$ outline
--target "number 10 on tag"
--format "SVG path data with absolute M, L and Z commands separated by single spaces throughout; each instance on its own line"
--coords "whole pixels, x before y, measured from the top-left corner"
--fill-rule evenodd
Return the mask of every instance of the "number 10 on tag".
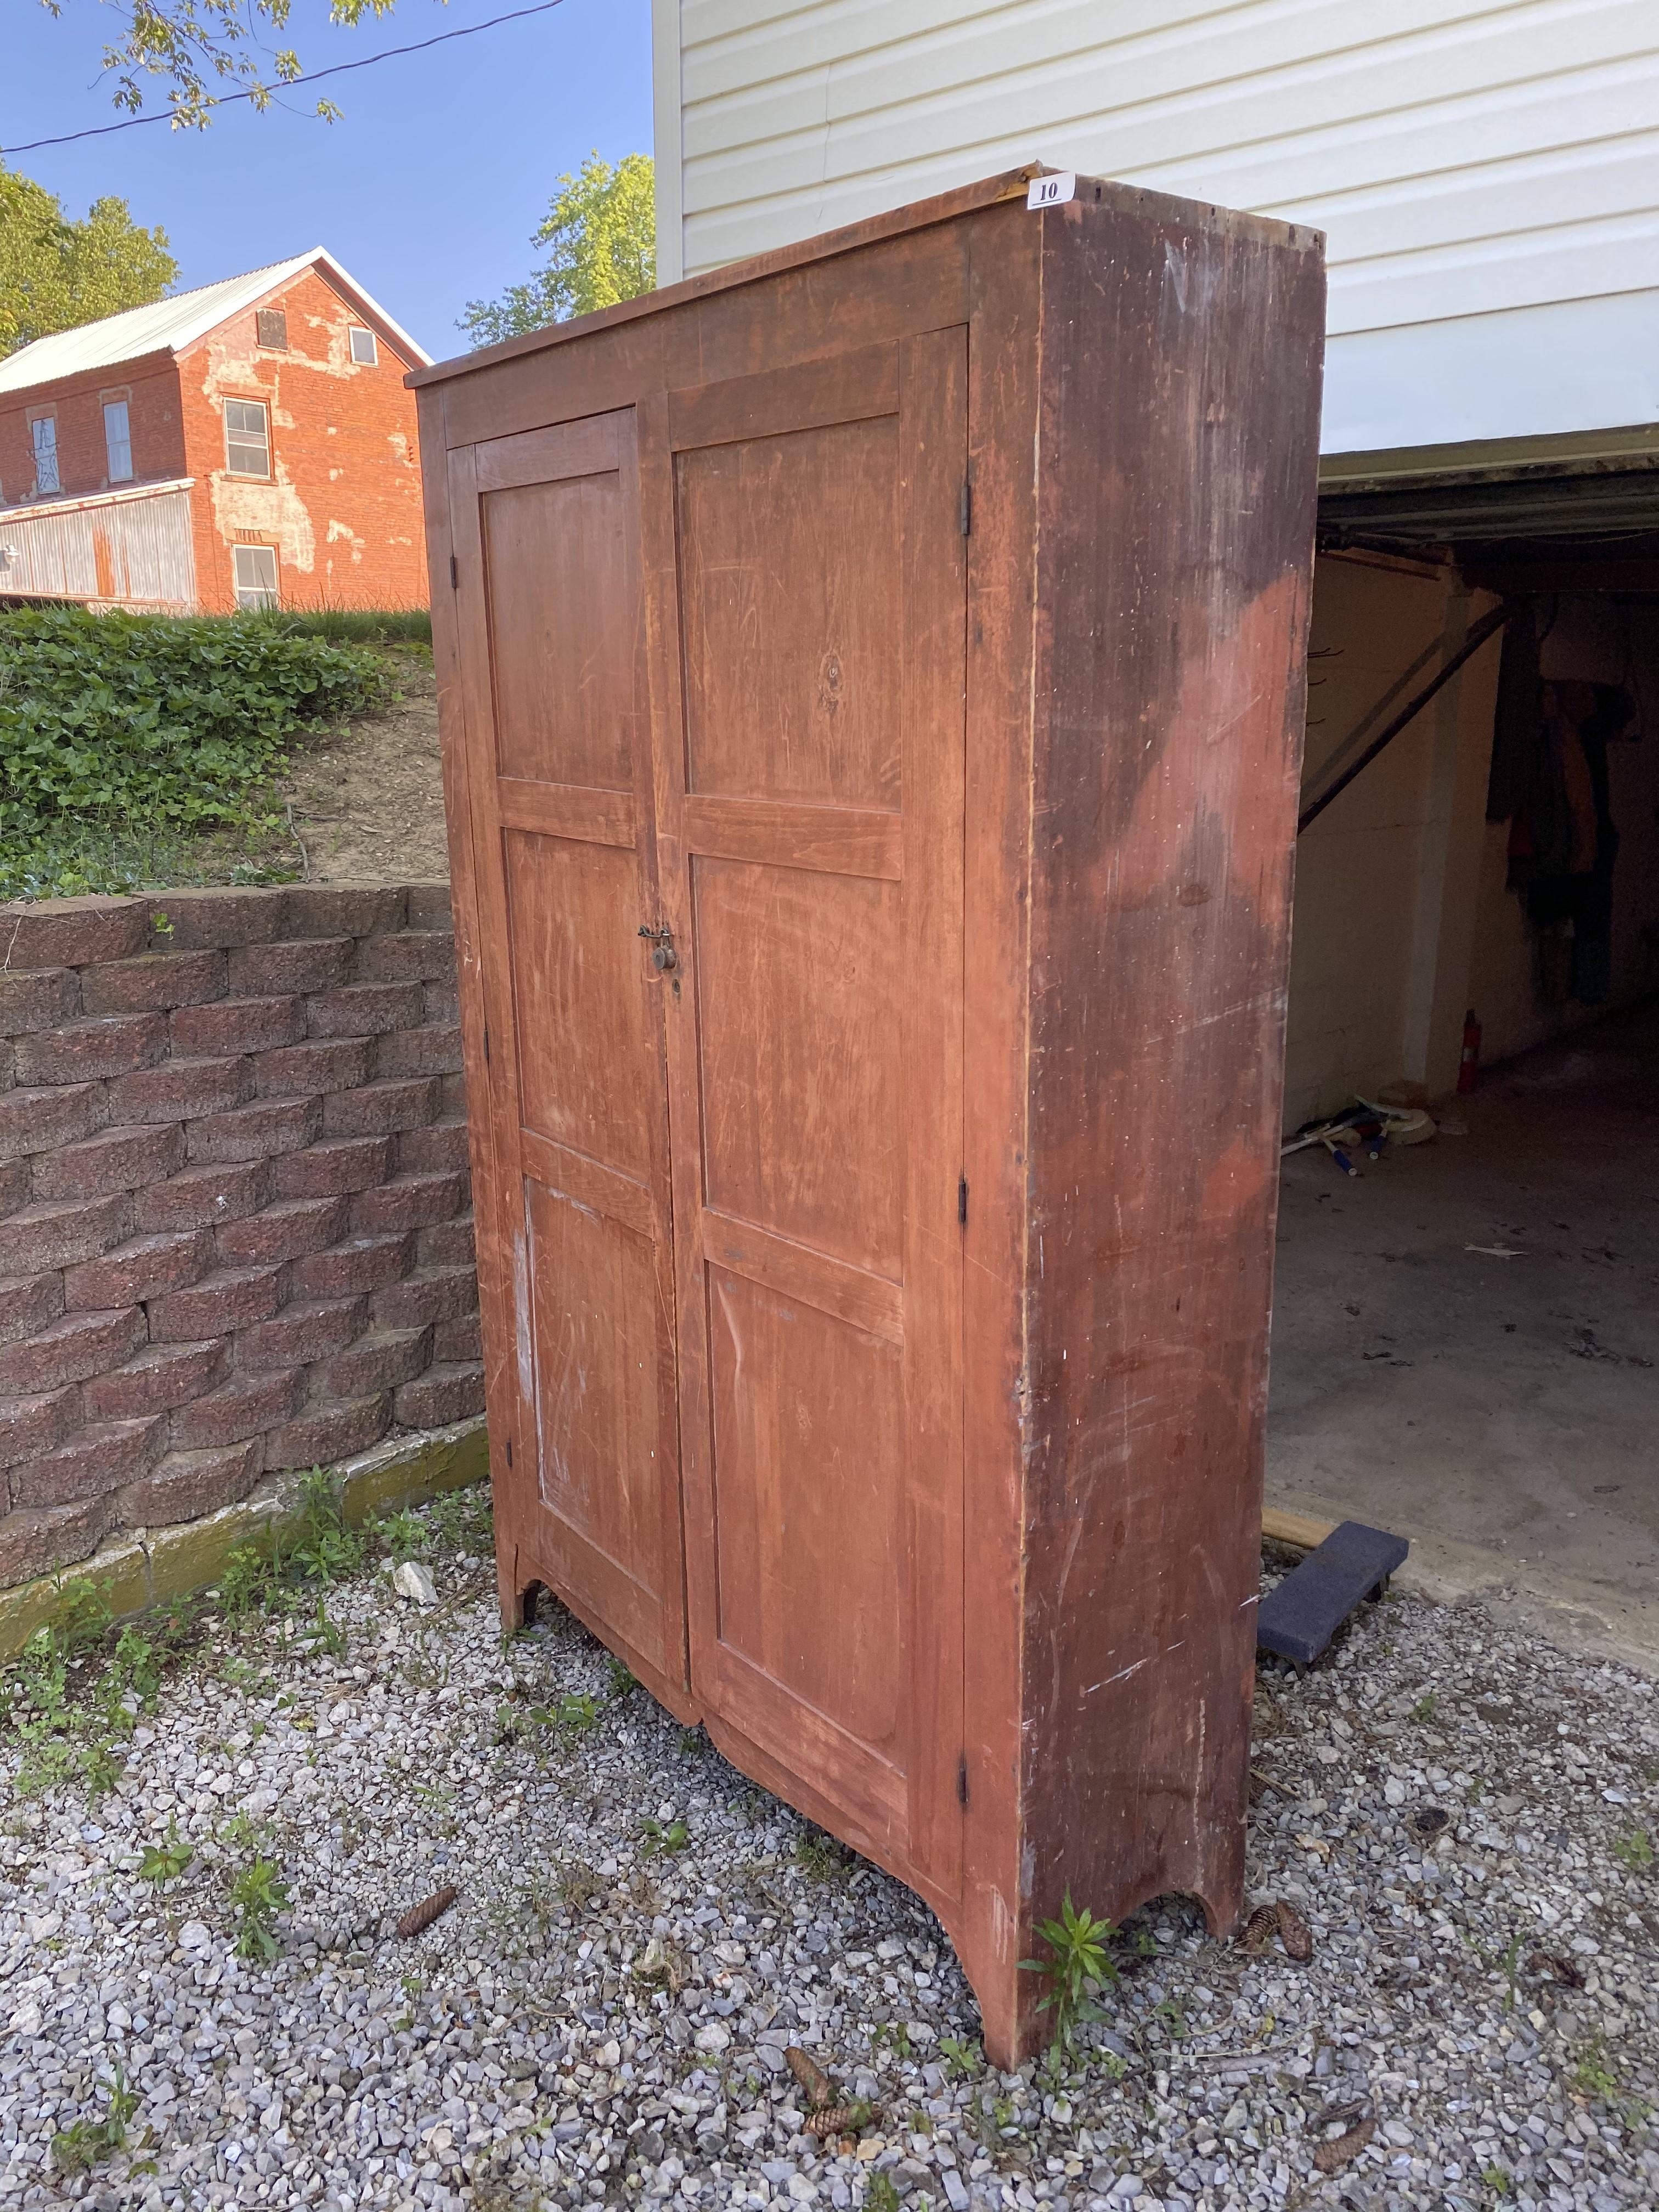
M 1075 196 L 1075 175 L 1072 173 L 1059 173 L 1032 179 L 1028 188 L 1027 209 L 1042 209 L 1070 202 Z

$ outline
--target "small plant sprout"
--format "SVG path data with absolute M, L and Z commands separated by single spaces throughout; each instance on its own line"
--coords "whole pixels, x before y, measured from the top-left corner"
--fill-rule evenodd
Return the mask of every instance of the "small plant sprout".
M 102 2120 L 79 2119 L 53 2136 L 51 2148 L 54 2163 L 66 2174 L 83 2172 L 125 2146 L 129 2125 L 140 2101 L 137 2093 L 128 2088 L 123 2071 L 117 2066 L 107 2086 L 106 2111 Z
M 139 1879 L 161 1886 L 179 1878 L 186 1872 L 194 1856 L 194 1847 L 179 1835 L 175 1819 L 169 1820 L 167 1837 L 161 1844 L 144 1846 L 137 1872 Z
M 268 1962 L 277 1956 L 280 1948 L 275 1928 L 276 1917 L 289 1905 L 289 1893 L 276 1864 L 257 1856 L 238 1873 L 230 1887 L 230 1900 L 238 1916 L 234 1948 L 237 1957 Z
M 1104 1946 L 1117 1932 L 1114 1924 L 1074 1907 L 1067 1888 L 1060 1917 L 1042 1923 L 1037 1931 L 1052 1954 L 1048 1960 L 1021 1960 L 1021 1969 L 1043 1976 L 1048 1986 L 1036 2009 L 1051 2014 L 1055 2042 L 1069 2051 L 1079 2024 L 1103 2017 L 1093 2000 L 1104 1983 L 1119 1979 L 1118 1971 Z
M 1630 1828 L 1616 1840 L 1613 1847 L 1614 1856 L 1631 1872 L 1645 1873 L 1654 1865 L 1655 1854 L 1651 1837 L 1644 1827 Z
M 666 1824 L 647 1816 L 641 1824 L 641 1848 L 647 1856 L 675 1853 L 684 1849 L 689 1841 L 689 1830 L 684 1820 L 676 1819 Z

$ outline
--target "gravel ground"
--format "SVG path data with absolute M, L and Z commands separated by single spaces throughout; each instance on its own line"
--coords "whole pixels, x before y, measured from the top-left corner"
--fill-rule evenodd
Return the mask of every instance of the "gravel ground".
M 1178 1899 L 1137 1917 L 1116 1952 L 1124 1970 L 1072 2059 L 1005 2077 L 981 2066 L 975 2007 L 935 1922 L 902 1887 L 847 1856 L 667 1718 L 567 1616 L 502 1647 L 487 1560 L 450 1551 L 434 1559 L 438 1603 L 424 1609 L 373 1573 L 330 1595 L 343 1649 L 307 1648 L 278 1623 L 216 1628 L 141 1720 L 119 1784 L 92 1807 L 67 1786 L 20 1797 L 15 1737 L 0 1786 L 0 2204 L 532 2209 L 672 2199 L 706 2206 L 1030 2206 L 1583 2208 L 1596 2212 L 1659 2205 L 1659 1984 L 1652 1975 L 1659 1899 L 1648 1833 L 1659 1826 L 1659 1714 L 1650 1685 L 1496 1631 L 1482 1614 L 1399 1597 L 1368 1611 L 1317 1669 L 1262 1671 L 1250 1873 L 1253 1901 L 1285 1900 L 1311 1930 L 1312 1960 L 1212 1942 Z M 875 2111 L 851 2154 L 819 2144 L 784 2051 L 799 2044 Z M 237 1958 L 231 1884 L 263 1856 L 292 1890 L 272 1960 Z M 396 1917 L 447 1883 L 459 1900 L 418 1938 L 398 1938 Z M 119 2084 L 136 2100 L 121 2148 L 99 2140 Z M 136 1869 L 174 1839 L 188 1869 L 160 1885 Z M 77 2122 L 90 2170 L 63 2171 Z

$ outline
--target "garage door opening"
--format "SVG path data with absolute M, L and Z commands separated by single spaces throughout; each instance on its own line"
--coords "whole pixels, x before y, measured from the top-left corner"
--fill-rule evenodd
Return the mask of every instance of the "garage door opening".
M 1288 1131 L 1369 1097 L 1427 1106 L 1440 1133 L 1425 1145 L 1345 1146 L 1352 1176 L 1320 1145 L 1287 1155 L 1283 1166 L 1267 1465 L 1268 1504 L 1324 1521 L 1358 1518 L 1410 1538 L 1415 1572 L 1443 1593 L 1478 1592 L 1584 1644 L 1653 1664 L 1659 1656 L 1659 483 L 1644 455 L 1637 465 L 1520 465 L 1342 483 L 1322 501 L 1304 813 L 1425 693 L 1425 702 L 1311 823 L 1299 845 L 1287 1071 Z M 1470 1011 L 1481 1024 L 1481 1073 L 1471 1096 L 1455 1088 Z M 1516 697 L 1536 701 L 1540 726 L 1516 739 Z M 1483 628 L 1492 633 L 1437 689 L 1435 679 Z

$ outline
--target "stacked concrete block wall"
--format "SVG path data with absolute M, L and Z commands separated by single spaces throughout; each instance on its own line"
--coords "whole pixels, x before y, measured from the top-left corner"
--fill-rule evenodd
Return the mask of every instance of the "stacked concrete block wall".
M 342 1461 L 397 1428 L 431 1429 L 482 1412 L 483 1396 L 464 1099 L 447 885 L 222 890 L 0 907 L 0 1588 L 86 1558 L 112 1533 L 189 1521 L 243 1498 L 265 1473 Z

